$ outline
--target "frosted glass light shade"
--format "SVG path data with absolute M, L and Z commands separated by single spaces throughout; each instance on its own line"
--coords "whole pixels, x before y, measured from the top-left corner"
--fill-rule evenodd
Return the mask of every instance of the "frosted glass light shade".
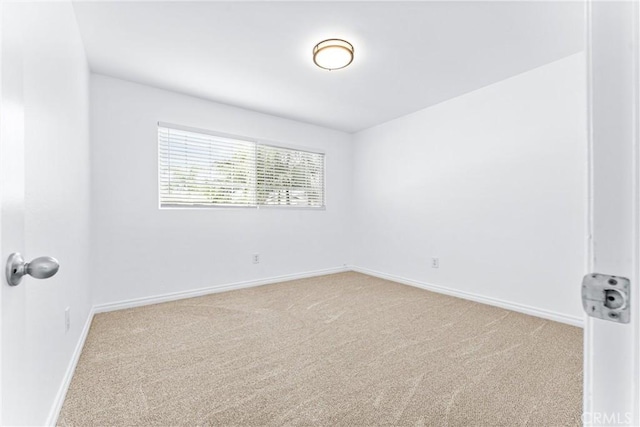
M 329 39 L 321 42 L 316 45 L 313 50 L 313 58 L 314 62 L 318 67 L 329 70 L 335 70 L 344 68 L 353 62 L 354 55 L 354 47 L 348 42 L 341 39 Z

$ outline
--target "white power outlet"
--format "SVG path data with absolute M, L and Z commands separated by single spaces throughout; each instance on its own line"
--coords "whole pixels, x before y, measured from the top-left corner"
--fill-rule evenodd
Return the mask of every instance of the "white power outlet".
M 439 258 L 435 257 L 431 259 L 431 267 L 434 268 L 439 268 Z
M 68 332 L 70 329 L 71 322 L 70 315 L 70 307 L 67 307 L 65 310 L 65 332 Z
M 260 255 L 258 254 L 253 254 L 252 256 L 252 260 L 253 264 L 259 264 L 260 260 Z

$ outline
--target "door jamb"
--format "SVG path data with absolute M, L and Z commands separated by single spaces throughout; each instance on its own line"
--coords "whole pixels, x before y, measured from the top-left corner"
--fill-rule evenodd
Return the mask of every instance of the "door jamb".
M 631 304 L 631 324 L 634 343 L 633 350 L 634 366 L 632 395 L 634 404 L 631 425 L 640 425 L 640 285 L 640 208 L 640 6 L 639 2 L 633 2 L 633 113 L 633 222 L 632 226 L 633 240 L 632 256 L 635 261 L 633 268 Z M 587 97 L 587 162 L 588 166 L 587 187 L 587 248 L 586 273 L 594 272 L 595 263 L 595 249 L 593 236 L 594 224 L 594 187 L 593 130 L 592 113 L 593 109 L 592 64 L 592 5 L 595 0 L 585 0 L 585 44 Z M 585 314 L 583 393 L 583 413 L 592 413 L 592 394 L 594 385 L 591 380 L 593 367 L 592 355 L 594 342 L 592 332 L 593 318 Z M 583 425 L 592 425 L 589 421 Z

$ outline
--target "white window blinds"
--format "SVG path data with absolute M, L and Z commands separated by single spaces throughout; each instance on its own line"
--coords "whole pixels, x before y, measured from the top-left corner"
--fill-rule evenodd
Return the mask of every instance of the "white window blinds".
M 257 147 L 257 201 L 259 205 L 276 205 L 322 207 L 324 203 L 323 189 L 324 185 L 324 156 L 320 154 L 260 144 Z
M 270 206 L 324 207 L 324 154 L 279 147 L 260 143 L 169 127 L 161 124 L 158 128 L 160 207 L 209 207 L 240 206 L 249 207 Z
M 160 200 L 162 207 L 173 206 L 255 206 L 255 144 L 251 142 L 236 140 L 163 127 L 159 127 L 158 139 L 159 145 Z

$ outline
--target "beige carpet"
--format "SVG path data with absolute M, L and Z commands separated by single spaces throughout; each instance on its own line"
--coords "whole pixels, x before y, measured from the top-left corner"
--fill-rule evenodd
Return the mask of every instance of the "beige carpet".
M 431 426 L 555 426 L 580 424 L 582 373 L 582 332 L 579 328 L 426 291 L 355 273 L 345 273 L 217 294 L 168 303 L 96 315 L 58 422 L 64 426 L 149 425 L 209 425 L 232 426 L 285 425 L 361 426 L 382 425 Z

